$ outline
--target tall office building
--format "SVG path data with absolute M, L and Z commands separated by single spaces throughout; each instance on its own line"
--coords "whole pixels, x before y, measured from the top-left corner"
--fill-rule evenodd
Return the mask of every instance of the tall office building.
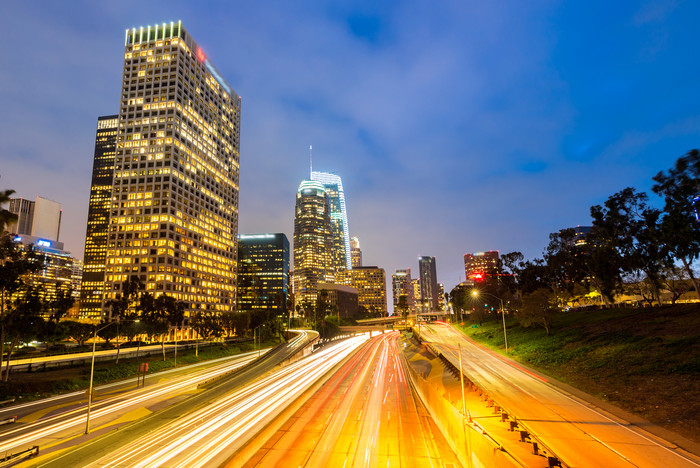
M 414 311 L 417 312 L 421 309 L 420 282 L 419 278 L 413 278 L 411 281 L 413 295 Z
M 438 309 L 438 294 L 439 294 L 436 269 L 435 257 L 425 256 L 420 256 L 419 261 L 420 289 L 421 308 L 423 312 L 431 312 Z
M 237 310 L 242 312 L 264 309 L 270 310 L 277 314 L 286 314 L 287 308 L 287 299 L 289 292 L 289 266 L 290 260 L 289 243 L 285 234 L 281 233 L 272 234 L 267 233 L 263 234 L 238 235 L 238 269 Z
M 345 200 L 343 187 L 341 179 L 338 175 L 330 173 L 312 171 L 311 174 L 311 179 L 322 183 L 329 197 L 331 221 L 333 237 L 333 253 L 336 270 L 351 269 L 352 267 L 350 252 L 350 242 Z
M 342 275 L 344 278 L 343 282 L 358 290 L 358 303 L 360 307 L 364 307 L 369 312 L 381 317 L 386 316 L 387 312 L 386 285 L 386 281 L 385 270 L 376 266 L 363 266 L 344 271 Z
M 358 237 L 352 236 L 350 240 L 351 252 L 351 267 L 353 268 L 362 266 L 362 253 L 360 247 L 360 243 Z
M 406 303 L 408 307 L 407 311 L 411 314 L 415 314 L 414 296 L 413 285 L 411 277 L 411 271 L 409 267 L 408 269 L 397 269 L 392 277 L 392 291 L 394 312 L 395 314 L 399 313 L 398 307 L 401 296 L 406 296 Z
M 488 251 L 464 255 L 465 273 L 465 277 L 467 280 L 478 281 L 476 282 L 492 279 L 497 279 L 499 271 L 498 272 L 499 252 L 497 251 Z
M 85 246 L 82 279 L 80 293 L 80 316 L 87 318 L 99 318 L 103 315 L 102 306 L 102 300 L 104 291 L 105 269 L 105 264 L 107 249 L 107 242 L 115 161 L 115 156 L 118 126 L 118 115 L 98 116 L 93 164 Z
M 329 197 L 322 183 L 318 181 L 305 180 L 301 182 L 296 195 L 295 221 L 294 228 L 294 287 L 295 301 L 299 304 L 308 303 L 312 305 L 316 302 L 318 283 L 333 283 L 335 272 L 333 250 L 333 236 L 331 222 L 331 214 Z
M 10 199 L 8 210 L 18 217 L 17 221 L 8 225 L 7 228 L 8 232 L 39 238 L 50 241 L 58 241 L 61 222 L 62 212 L 60 203 L 41 197 L 37 196 L 34 201 L 21 198 Z
M 222 311 L 235 310 L 236 290 L 241 100 L 211 62 L 204 51 L 180 23 L 172 23 L 129 29 L 126 34 L 107 248 L 104 299 L 110 299 L 120 293 L 123 281 L 137 275 L 153 295 L 166 293 L 186 303 L 186 317 L 199 310 Z

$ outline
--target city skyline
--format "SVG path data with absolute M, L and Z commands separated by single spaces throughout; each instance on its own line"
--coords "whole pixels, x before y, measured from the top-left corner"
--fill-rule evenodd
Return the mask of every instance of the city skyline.
M 292 239 L 294 191 L 307 170 L 308 144 L 314 144 L 314 168 L 343 177 L 352 234 L 362 239 L 364 262 L 391 271 L 416 267 L 419 253 L 437 257 L 439 279 L 448 291 L 464 277 L 463 255 L 468 252 L 521 250 L 529 259 L 540 254 L 550 233 L 569 226 L 590 224 L 588 208 L 628 185 L 647 191 L 652 177 L 698 143 L 700 98 L 692 79 L 699 67 L 692 58 L 698 54 L 688 23 L 699 14 L 696 3 L 650 2 L 635 8 L 597 2 L 582 6 L 539 3 L 525 6 L 499 2 L 488 5 L 455 5 L 433 10 L 417 2 L 379 6 L 345 3 L 332 7 L 317 3 L 294 7 L 281 4 L 272 9 L 244 3 L 233 12 L 224 2 L 202 8 L 178 2 L 141 4 L 126 2 L 119 5 L 69 4 L 12 4 L 3 21 L 3 38 L 23 37 L 10 49 L 3 75 L 2 189 L 15 189 L 19 198 L 47 197 L 63 206 L 61 239 L 77 259 L 83 257 L 96 119 L 119 111 L 119 80 L 123 49 L 120 39 L 127 28 L 181 19 L 243 99 L 241 191 L 239 232 L 283 232 Z M 224 29 L 226 18 L 236 27 Z

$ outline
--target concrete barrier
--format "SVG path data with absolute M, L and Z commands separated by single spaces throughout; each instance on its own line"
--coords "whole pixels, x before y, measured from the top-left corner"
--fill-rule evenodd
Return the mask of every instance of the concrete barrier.
M 464 466 L 470 468 L 492 467 L 501 468 L 522 467 L 519 463 L 503 450 L 499 444 L 486 434 L 478 424 L 469 422 L 440 392 L 414 370 L 412 366 L 406 365 L 413 387 L 432 416 L 436 424 L 441 431 Z

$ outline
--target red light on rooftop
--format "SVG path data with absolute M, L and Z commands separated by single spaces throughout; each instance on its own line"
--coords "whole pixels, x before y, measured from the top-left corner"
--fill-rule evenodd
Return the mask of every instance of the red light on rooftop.
M 203 63 L 206 61 L 207 57 L 206 55 L 200 47 L 197 47 L 196 51 L 196 55 L 198 60 Z

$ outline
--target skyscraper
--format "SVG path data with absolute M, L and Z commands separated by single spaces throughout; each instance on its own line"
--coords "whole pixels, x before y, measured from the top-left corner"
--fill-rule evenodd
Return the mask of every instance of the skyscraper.
M 294 228 L 294 286 L 295 302 L 315 304 L 319 283 L 332 283 L 334 279 L 333 237 L 331 223 L 330 204 L 328 195 L 322 183 L 317 181 L 306 180 L 301 182 L 296 195 L 295 221 Z
M 186 303 L 186 316 L 199 310 L 225 311 L 235 310 L 240 146 L 241 100 L 214 66 L 202 49 L 180 23 L 165 24 L 126 30 L 124 57 L 107 246 L 104 300 L 120 293 L 122 282 L 136 275 L 154 295 L 166 293 Z
M 489 279 L 498 279 L 498 269 L 499 251 L 488 251 L 464 255 L 465 273 L 465 279 L 479 282 Z
M 238 278 L 237 305 L 238 311 L 253 311 L 259 309 L 273 310 L 278 314 L 286 314 L 289 289 L 289 268 L 290 260 L 289 243 L 285 233 L 265 234 L 240 235 L 238 245 Z
M 358 291 L 358 303 L 360 307 L 364 307 L 369 313 L 373 313 L 375 316 L 382 317 L 387 314 L 386 283 L 385 270 L 376 266 L 364 266 L 346 270 L 343 274 L 345 283 L 350 285 Z
M 329 198 L 333 239 L 333 253 L 336 270 L 351 269 L 352 265 L 350 255 L 350 242 L 345 200 L 342 182 L 340 177 L 335 174 L 315 171 L 311 173 L 311 179 L 322 183 Z
M 407 311 L 410 313 L 415 313 L 414 294 L 410 268 L 408 269 L 397 269 L 392 277 L 392 291 L 394 312 L 395 314 L 399 313 L 398 305 L 402 296 L 406 296 L 406 304 L 408 308 Z
M 359 239 L 356 236 L 352 236 L 350 240 L 351 252 L 351 267 L 353 268 L 362 266 L 362 252 L 361 252 Z
M 439 294 L 436 269 L 435 257 L 421 256 L 419 260 L 420 290 L 421 305 L 424 312 L 430 312 L 438 309 L 438 294 Z
M 97 125 L 87 225 L 82 278 L 80 293 L 80 317 L 100 318 L 102 314 L 102 299 L 104 291 L 105 269 L 105 263 L 107 251 L 107 240 L 114 173 L 116 144 L 118 127 L 118 115 L 98 117 Z

